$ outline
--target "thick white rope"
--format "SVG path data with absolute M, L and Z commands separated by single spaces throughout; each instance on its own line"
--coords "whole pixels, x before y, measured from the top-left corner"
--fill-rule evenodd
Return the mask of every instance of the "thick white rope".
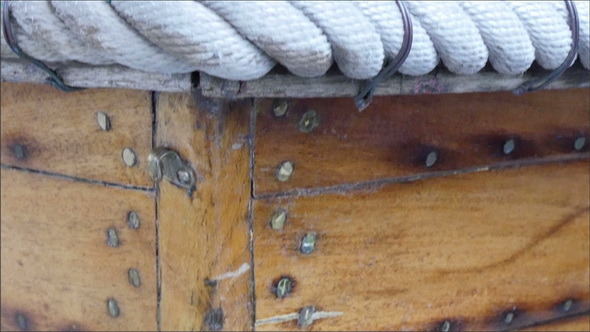
M 94 65 L 115 63 L 142 70 L 163 73 L 186 73 L 199 70 L 225 79 L 246 80 L 258 78 L 269 72 L 278 61 L 297 76 L 311 77 L 324 75 L 334 61 L 346 76 L 356 79 L 368 79 L 378 74 L 387 59 L 393 59 L 400 51 L 404 34 L 400 12 L 394 1 L 365 2 L 361 1 L 242 1 L 236 2 L 146 1 L 50 1 L 13 1 L 11 8 L 10 22 L 17 42 L 25 53 L 42 61 L 53 62 L 77 61 Z M 482 69 L 489 60 L 496 71 L 516 76 L 527 70 L 535 59 L 545 69 L 555 69 L 565 60 L 573 44 L 568 15 L 563 0 L 548 1 L 404 1 L 413 22 L 413 44 L 408 56 L 399 71 L 407 75 L 423 75 L 433 70 L 440 59 L 451 72 L 458 74 L 473 74 Z M 579 56 L 584 67 L 590 70 L 590 13 L 588 0 L 575 1 L 579 16 Z M 2 35 L 0 42 L 2 58 L 14 57 Z

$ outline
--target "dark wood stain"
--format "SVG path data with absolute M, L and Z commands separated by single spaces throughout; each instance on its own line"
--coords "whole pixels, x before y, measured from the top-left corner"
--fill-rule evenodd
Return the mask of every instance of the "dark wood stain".
M 223 311 L 221 307 L 217 308 L 211 308 L 206 314 L 204 318 L 204 323 L 208 330 L 215 331 L 219 331 L 223 329 L 224 320 L 224 316 Z

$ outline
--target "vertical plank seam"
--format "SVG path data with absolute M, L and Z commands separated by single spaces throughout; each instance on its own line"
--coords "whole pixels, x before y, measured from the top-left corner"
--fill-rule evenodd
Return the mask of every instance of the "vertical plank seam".
M 251 264 L 250 281 L 251 285 L 250 290 L 251 294 L 250 295 L 252 309 L 251 314 L 251 331 L 255 331 L 256 313 L 255 271 L 254 242 L 254 227 L 253 204 L 255 196 L 254 169 L 255 171 L 255 151 L 254 147 L 255 141 L 255 134 L 256 114 L 255 99 L 250 99 L 250 127 L 249 140 L 250 184 L 250 194 L 248 206 L 249 237 L 249 247 L 251 258 Z
M 156 193 L 154 201 L 155 217 L 154 224 L 155 222 L 155 235 L 156 277 L 156 327 L 157 331 L 161 331 L 161 271 L 159 243 L 159 224 L 158 205 L 160 201 L 160 193 L 158 183 L 155 181 L 153 189 Z M 157 103 L 158 93 L 152 90 L 151 95 L 151 105 L 152 127 L 151 136 L 152 150 L 156 148 L 157 122 Z

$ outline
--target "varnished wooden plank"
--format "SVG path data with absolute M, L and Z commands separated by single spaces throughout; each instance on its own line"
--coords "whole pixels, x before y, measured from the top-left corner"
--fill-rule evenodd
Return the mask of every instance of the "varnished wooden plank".
M 151 113 L 151 97 L 149 92 L 122 90 L 88 90 L 72 93 L 65 93 L 48 86 L 16 83 L 1 83 L 2 94 L 1 103 L 1 146 L 0 155 L 3 164 L 61 174 L 75 177 L 135 186 L 151 186 L 152 183 L 146 171 L 146 159 L 151 149 L 152 118 Z M 129 167 L 124 164 L 122 154 L 123 148 L 131 148 L 136 154 L 139 160 L 134 167 Z M 103 112 L 110 117 L 110 130 L 106 131 L 100 129 L 97 120 L 97 112 Z
M 69 330 L 156 330 L 156 290 L 155 211 L 153 193 L 94 185 L 8 169 L 1 169 L 1 329 L 6 331 L 33 330 Z M 128 211 L 137 211 L 141 225 L 136 229 L 129 229 L 127 222 Z M 107 232 L 109 228 L 116 229 L 119 241 L 118 247 L 110 247 L 107 243 Z M 111 317 L 107 308 L 108 298 L 116 299 L 119 309 L 119 317 Z M 140 284 L 137 288 L 130 284 L 128 270 L 133 268 L 139 272 Z
M 257 112 L 255 147 L 255 195 L 260 196 L 285 192 L 295 193 L 300 189 L 320 188 L 381 179 L 404 178 L 436 172 L 508 162 L 518 163 L 531 158 L 574 154 L 574 141 L 585 136 L 586 142 L 580 151 L 588 153 L 590 145 L 590 96 L 588 88 L 573 90 L 537 92 L 518 97 L 508 93 L 485 93 L 384 97 L 375 99 L 371 107 L 359 113 L 349 99 L 306 99 L 292 100 L 285 115 L 277 118 L 273 113 L 273 100 L 259 100 L 256 106 Z M 313 109 L 319 117 L 319 125 L 309 133 L 302 132 L 299 127 L 303 115 Z M 277 168 L 283 161 L 293 161 L 295 170 L 289 180 L 281 182 L 276 179 Z M 504 144 L 514 138 L 515 148 L 510 155 L 504 155 Z M 439 155 L 432 167 L 426 167 L 427 156 L 433 151 Z
M 565 319 L 545 324 L 524 328 L 520 331 L 549 331 L 578 332 L 583 332 L 590 331 L 590 315 L 586 314 L 572 318 Z
M 589 163 L 584 161 L 492 172 L 467 174 L 402 184 L 393 184 L 371 190 L 306 197 L 255 200 L 254 249 L 257 330 L 298 330 L 295 320 L 272 324 L 268 322 L 294 317 L 285 315 L 296 313 L 304 306 L 316 306 L 317 310 L 334 317 L 315 320 L 311 328 L 315 330 L 429 330 L 443 327 L 447 320 L 451 330 L 511 329 L 590 310 L 590 238 L 589 229 L 590 175 Z M 282 300 L 273 293 L 281 276 L 290 276 L 295 283 L 292 293 Z M 269 224 L 270 216 L 281 207 L 289 213 L 283 230 L 272 230 Z M 310 232 L 317 233 L 316 250 L 307 256 L 299 252 L 301 239 Z M 568 310 L 563 309 L 567 299 L 573 300 Z M 508 313 L 512 313 L 510 324 L 505 323 Z
M 161 265 L 161 330 L 213 330 L 217 329 L 234 330 L 248 330 L 252 328 L 251 303 L 251 255 L 249 249 L 249 227 L 248 210 L 250 195 L 249 145 L 248 141 L 250 103 L 226 105 L 216 101 L 204 101 L 197 106 L 190 94 L 160 94 L 157 103 L 157 145 L 174 149 L 194 167 L 197 179 L 197 187 L 191 199 L 185 191 L 166 182 L 161 182 L 158 203 L 159 237 L 159 248 Z

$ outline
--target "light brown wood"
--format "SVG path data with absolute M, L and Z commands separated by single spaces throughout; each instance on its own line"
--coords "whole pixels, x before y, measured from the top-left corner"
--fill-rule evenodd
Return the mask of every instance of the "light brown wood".
M 193 165 L 197 178 L 197 187 L 191 199 L 185 191 L 166 182 L 161 182 L 158 203 L 159 243 L 161 274 L 161 330 L 212 330 L 222 328 L 226 330 L 251 330 L 253 323 L 251 297 L 251 263 L 248 210 L 250 197 L 249 141 L 248 143 L 250 102 L 230 105 L 200 99 L 201 103 L 196 105 L 190 94 L 160 94 L 157 103 L 157 145 L 172 148 Z M 214 319 L 206 319 L 207 315 L 221 308 L 223 315 L 223 325 Z
M 590 316 L 587 314 L 581 316 L 560 320 L 546 324 L 525 328 L 520 331 L 547 331 L 578 332 L 585 332 L 590 331 Z
M 153 186 L 146 171 L 146 159 L 152 147 L 151 134 L 152 130 L 151 97 L 149 92 L 122 90 L 88 90 L 72 93 L 65 93 L 48 86 L 17 83 L 1 83 L 2 94 L 1 103 L 1 154 L 2 164 L 55 173 L 86 179 L 136 186 Z M 131 148 L 139 158 L 135 167 L 127 167 L 122 160 L 122 152 L 125 147 Z M 110 117 L 111 127 L 109 131 L 100 130 L 97 120 L 97 112 L 104 112 Z
M 402 184 L 393 184 L 369 190 L 307 197 L 292 197 L 256 200 L 254 207 L 254 250 L 257 330 L 299 330 L 294 320 L 279 324 L 265 324 L 270 318 L 298 312 L 304 306 L 315 305 L 318 311 L 340 314 L 341 316 L 315 320 L 311 330 L 427 330 L 439 328 L 448 320 L 451 330 L 508 329 L 590 310 L 590 227 L 590 171 L 588 161 L 491 172 L 467 174 Z M 279 300 L 272 291 L 281 276 L 290 276 L 296 282 L 292 294 Z M 315 251 L 307 256 L 299 252 L 300 242 L 306 232 L 317 232 L 318 238 Z M 282 231 L 270 229 L 269 218 L 277 208 L 287 209 L 288 218 Z M 505 315 L 514 310 L 511 324 L 504 324 Z M 570 298 L 574 301 L 565 313 L 562 304 Z
M 23 330 L 142 330 L 147 331 L 156 329 L 156 300 L 155 211 L 153 194 L 145 191 L 135 191 L 89 184 L 2 168 L 1 175 L 1 329 L 6 331 Z M 128 212 L 134 210 L 140 216 L 140 228 L 133 230 L 129 229 L 126 221 Z M 108 247 L 106 233 L 109 228 L 116 229 L 120 243 L 118 247 Z M 114 298 L 118 303 L 120 314 L 117 318 L 111 317 L 107 308 L 107 298 Z M 128 273 L 130 267 L 139 270 L 141 285 L 136 288 L 129 283 Z
M 259 100 L 256 105 L 257 115 L 255 145 L 255 193 L 256 197 L 279 193 L 295 193 L 302 189 L 320 188 L 383 179 L 403 179 L 424 174 L 509 162 L 517 163 L 533 158 L 574 154 L 574 140 L 585 135 L 587 143 L 582 152 L 587 154 L 590 146 L 590 94 L 588 89 L 559 91 L 544 91 L 517 97 L 510 93 L 486 93 L 384 97 L 375 99 L 370 107 L 363 112 L 358 112 L 350 99 L 300 99 L 291 101 L 286 115 L 277 118 L 273 113 L 273 100 Z M 310 133 L 300 132 L 299 122 L 308 110 L 315 110 L 319 118 L 319 126 Z M 286 160 L 293 161 L 295 168 L 292 176 L 286 183 L 276 180 L 277 165 Z M 505 157 L 503 150 L 505 141 L 512 138 L 516 140 L 516 148 L 511 155 Z M 431 150 L 438 150 L 438 159 L 432 168 L 425 167 L 426 157 Z

